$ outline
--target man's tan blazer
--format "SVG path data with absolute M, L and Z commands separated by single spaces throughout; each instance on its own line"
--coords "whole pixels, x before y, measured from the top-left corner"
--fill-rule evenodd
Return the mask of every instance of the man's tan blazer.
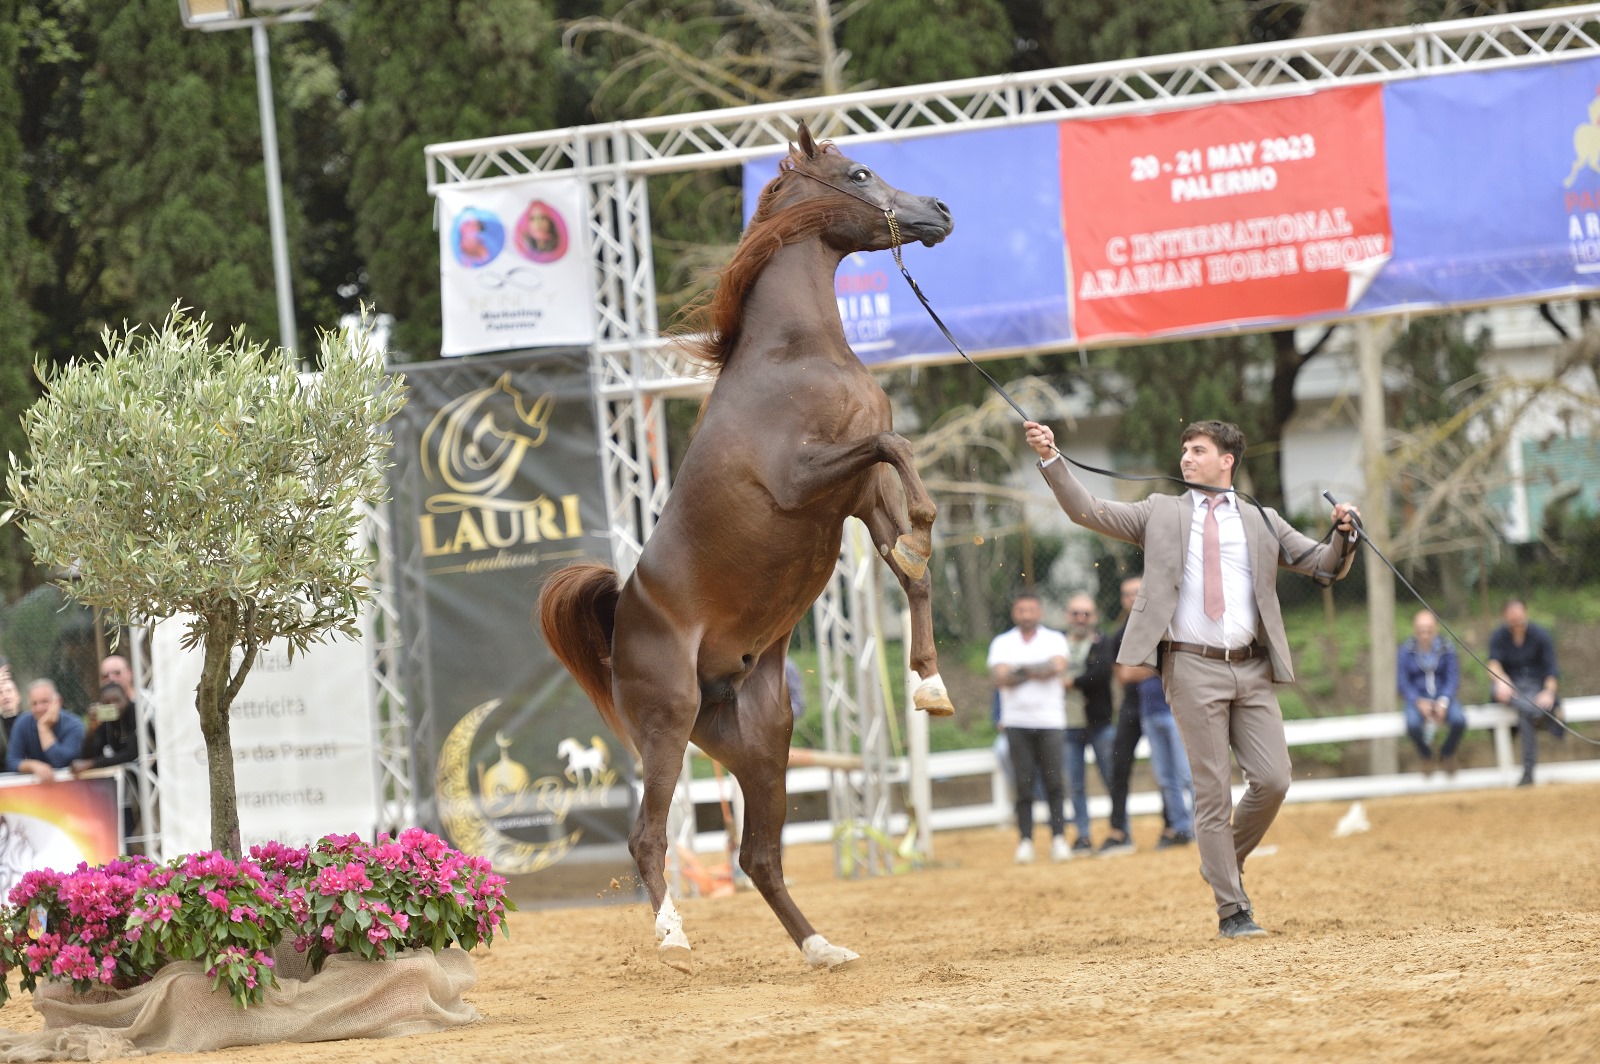
M 1081 526 L 1142 547 L 1144 554 L 1144 572 L 1140 591 L 1132 607 L 1118 658 L 1118 664 L 1155 666 L 1158 643 L 1165 639 L 1174 616 L 1190 538 L 1193 504 L 1188 492 L 1179 496 L 1156 494 L 1134 504 L 1102 500 L 1091 495 L 1061 459 L 1041 468 L 1042 473 L 1068 517 Z M 1332 542 L 1320 545 L 1294 528 L 1273 510 L 1243 503 L 1239 508 L 1244 528 L 1259 619 L 1256 638 L 1268 647 L 1275 683 L 1293 682 L 1292 663 L 1276 590 L 1276 572 L 1280 565 L 1311 576 L 1323 585 L 1346 575 L 1354 559 L 1354 545 L 1337 533 Z

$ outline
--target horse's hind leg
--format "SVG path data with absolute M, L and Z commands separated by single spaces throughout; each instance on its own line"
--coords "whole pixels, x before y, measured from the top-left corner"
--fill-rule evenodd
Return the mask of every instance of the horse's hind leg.
M 911 624 L 910 639 L 910 665 L 922 680 L 913 693 L 914 705 L 934 716 L 952 716 L 954 709 L 939 674 L 931 610 L 931 577 L 924 563 L 913 577 L 900 562 L 899 547 L 913 530 L 896 505 L 892 470 L 880 467 L 866 507 L 857 515 L 867 526 L 875 544 L 907 596 Z
M 783 667 L 787 636 L 765 652 L 742 686 L 737 703 L 724 703 L 702 717 L 694 735 L 700 746 L 726 765 L 739 781 L 745 800 L 745 822 L 738 861 L 812 967 L 838 969 L 860 959 L 854 951 L 829 943 L 802 914 L 785 885 L 782 868 L 782 833 L 787 811 L 786 776 L 793 717 L 782 687 Z
M 642 763 L 642 793 L 639 811 L 629 838 L 629 848 L 651 900 L 660 960 L 684 973 L 692 972 L 689 943 L 682 929 L 682 920 L 668 894 L 665 875 L 667 821 L 684 754 L 699 705 L 693 653 L 669 623 L 655 617 L 647 605 L 644 619 L 636 613 L 626 625 L 618 623 L 614 659 L 614 688 L 618 710 L 634 735 Z

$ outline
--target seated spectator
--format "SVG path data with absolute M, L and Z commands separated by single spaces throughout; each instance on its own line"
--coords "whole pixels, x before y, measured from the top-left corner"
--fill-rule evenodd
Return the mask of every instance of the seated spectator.
M 1439 635 L 1437 618 L 1428 609 L 1416 613 L 1413 623 L 1413 636 L 1401 645 L 1397 658 L 1397 687 L 1403 699 L 1406 730 L 1420 754 L 1424 776 L 1431 776 L 1435 765 L 1430 733 L 1442 725 L 1447 728 L 1446 737 L 1438 753 L 1438 764 L 1452 777 L 1456 769 L 1455 753 L 1466 727 L 1466 718 L 1457 698 L 1460 676 L 1458 659 L 1449 641 Z
M 137 727 L 134 706 L 118 683 L 107 683 L 100 688 L 100 701 L 91 708 L 91 728 L 82 744 L 81 756 L 72 760 L 71 767 L 73 773 L 131 763 L 138 758 Z
M 80 754 L 84 737 L 84 725 L 74 714 L 63 712 L 60 695 L 53 681 L 41 678 L 29 686 L 29 714 L 20 717 L 12 731 L 6 757 L 6 769 L 11 772 L 29 773 L 44 781 L 52 780 L 57 769 L 67 768 Z
M 1521 746 L 1523 774 L 1518 786 L 1531 786 L 1534 782 L 1534 769 L 1537 762 L 1537 732 L 1540 724 L 1548 722 L 1552 731 L 1561 736 L 1559 717 L 1559 680 L 1554 643 L 1549 631 L 1528 621 L 1526 603 L 1514 597 L 1506 602 L 1502 615 L 1504 623 L 1492 632 L 1488 648 L 1488 667 L 1493 677 L 1491 691 L 1494 701 L 1511 706 L 1519 715 L 1518 729 Z

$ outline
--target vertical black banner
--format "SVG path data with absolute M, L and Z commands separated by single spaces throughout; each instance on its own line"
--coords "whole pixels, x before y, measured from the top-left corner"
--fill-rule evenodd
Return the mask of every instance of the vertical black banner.
M 425 363 L 396 368 L 410 387 L 410 401 L 394 426 L 393 523 L 399 566 L 401 624 L 419 814 L 464 852 L 488 857 L 523 899 L 589 898 L 613 875 L 633 869 L 625 845 L 634 803 L 631 759 L 544 644 L 533 613 L 541 582 L 556 568 L 580 559 L 610 560 L 597 433 L 585 352 L 543 353 Z

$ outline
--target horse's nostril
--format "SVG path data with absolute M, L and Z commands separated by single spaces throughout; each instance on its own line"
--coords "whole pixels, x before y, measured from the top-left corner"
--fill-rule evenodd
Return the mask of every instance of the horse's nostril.
M 939 212 L 947 218 L 951 216 L 950 208 L 941 200 L 935 198 L 933 204 Z

